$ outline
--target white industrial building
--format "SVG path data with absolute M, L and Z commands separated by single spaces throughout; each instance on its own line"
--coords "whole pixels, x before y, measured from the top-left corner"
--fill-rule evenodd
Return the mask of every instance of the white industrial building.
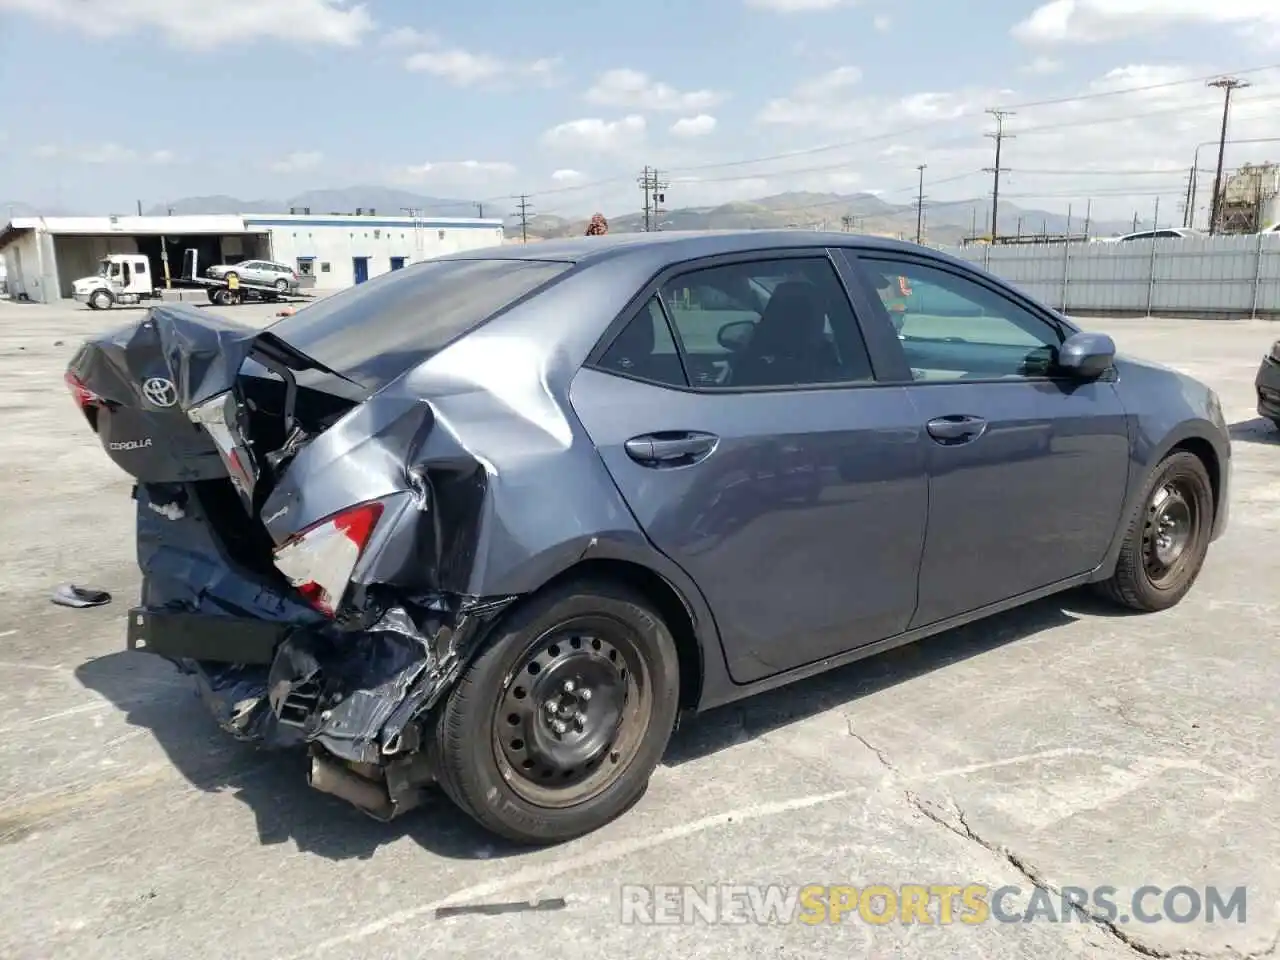
M 197 268 L 263 258 L 292 266 L 302 278 L 303 289 L 328 290 L 341 289 L 415 262 L 448 253 L 500 245 L 505 241 L 501 219 L 401 217 L 366 215 L 254 214 L 242 215 L 69 217 L 16 217 L 0 231 L 0 262 L 11 296 L 44 303 L 72 297 L 72 282 L 96 272 L 99 259 L 110 253 L 142 253 L 149 257 L 159 287 L 168 276 L 176 284 L 188 250 L 197 250 Z

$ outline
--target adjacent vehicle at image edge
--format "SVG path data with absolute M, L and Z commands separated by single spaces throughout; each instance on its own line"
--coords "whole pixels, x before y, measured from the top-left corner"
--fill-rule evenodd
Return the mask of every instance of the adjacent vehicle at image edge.
M 1271 346 L 1269 353 L 1262 360 L 1255 382 L 1257 397 L 1257 408 L 1259 415 L 1270 420 L 1280 430 L 1280 339 Z
M 219 724 L 238 739 L 310 751 L 310 784 L 385 820 L 413 807 L 434 783 L 487 829 L 522 843 L 560 842 L 604 826 L 639 800 L 681 714 L 705 710 L 1054 593 L 1090 582 L 1131 609 L 1163 611 L 1185 596 L 1227 520 L 1231 446 L 1217 395 L 1176 371 L 1118 355 L 1109 336 L 1084 330 L 975 266 L 917 246 L 855 235 L 783 231 L 612 235 L 444 255 L 347 290 L 258 331 L 182 304 L 153 307 L 144 320 L 83 344 L 65 374 L 74 397 L 111 460 L 134 477 L 142 598 L 129 615 L 127 646 L 169 659 L 192 676 Z

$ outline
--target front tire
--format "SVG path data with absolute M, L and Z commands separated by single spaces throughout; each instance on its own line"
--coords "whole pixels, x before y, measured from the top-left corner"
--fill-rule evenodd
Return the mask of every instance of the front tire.
M 680 696 L 676 648 L 667 626 L 642 596 L 611 582 L 584 579 L 568 582 L 516 608 L 496 626 L 494 637 L 466 670 L 445 703 L 435 725 L 439 783 L 447 795 L 482 826 L 510 840 L 526 844 L 558 843 L 589 833 L 617 818 L 640 798 L 664 752 L 674 726 Z
M 110 293 L 102 290 L 97 290 L 89 297 L 89 304 L 92 309 L 99 310 L 105 310 L 110 308 L 115 300 Z
M 1214 502 L 1211 482 L 1203 462 L 1193 454 L 1181 450 L 1166 458 L 1155 470 L 1145 486 L 1136 512 L 1129 525 L 1113 577 L 1102 585 L 1104 592 L 1121 605 L 1143 612 L 1155 612 L 1171 608 L 1186 595 L 1201 571 L 1211 538 L 1214 519 Z

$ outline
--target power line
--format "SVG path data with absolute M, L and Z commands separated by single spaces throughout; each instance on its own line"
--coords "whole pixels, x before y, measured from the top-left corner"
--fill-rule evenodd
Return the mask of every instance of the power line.
M 998 109 L 992 109 L 985 111 L 995 118 L 996 130 L 984 135 L 994 140 L 995 146 L 994 166 L 985 170 L 993 174 L 993 183 L 990 237 L 992 242 L 996 242 L 998 235 L 998 211 L 1000 175 L 1008 170 L 1001 167 L 1001 160 L 1002 144 L 1005 139 L 1011 139 L 1013 135 L 1006 133 L 1004 127 L 1005 118 L 1014 115 L 1009 111 Z
M 1221 74 L 1209 75 L 1105 91 L 1018 103 L 1005 105 L 1008 110 L 1024 110 L 1036 107 L 1088 101 L 1110 97 L 1209 82 L 1221 78 Z M 1280 63 L 1235 71 L 1236 75 L 1248 75 L 1280 69 Z
M 528 195 L 520 195 L 519 200 L 518 209 L 511 215 L 520 217 L 522 243 L 528 243 L 528 218 L 530 207 Z

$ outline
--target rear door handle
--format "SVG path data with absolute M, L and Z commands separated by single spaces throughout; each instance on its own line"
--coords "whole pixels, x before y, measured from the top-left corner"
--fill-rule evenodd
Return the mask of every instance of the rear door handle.
M 710 454 L 716 447 L 719 438 L 710 434 L 698 432 L 661 432 L 635 437 L 625 442 L 624 447 L 628 455 L 637 462 L 649 466 L 671 466 L 697 462 Z
M 932 438 L 942 444 L 949 445 L 969 442 L 980 437 L 987 427 L 987 421 L 980 417 L 968 415 L 951 415 L 930 420 L 925 427 Z

